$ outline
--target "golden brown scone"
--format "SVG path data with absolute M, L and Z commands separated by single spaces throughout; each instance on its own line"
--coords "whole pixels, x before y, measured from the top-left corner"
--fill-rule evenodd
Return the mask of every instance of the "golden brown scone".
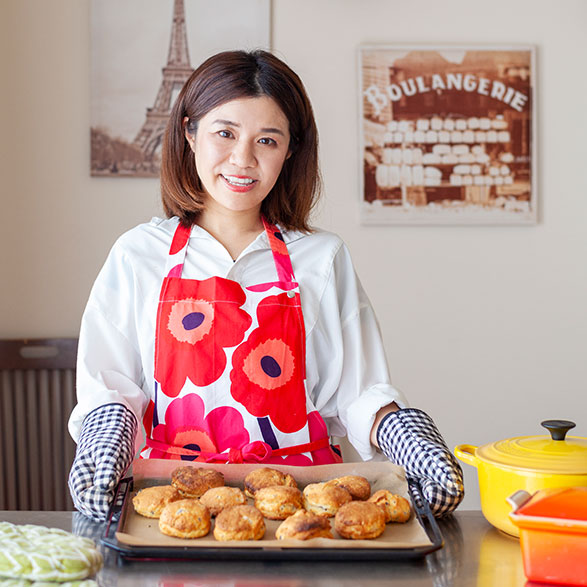
M 251 471 L 244 479 L 244 491 L 247 496 L 253 498 L 257 490 L 267 487 L 281 485 L 297 488 L 297 483 L 292 475 L 283 473 L 279 471 L 271 468 L 263 467 Z
M 327 517 L 333 517 L 341 506 L 352 500 L 351 494 L 345 489 L 334 484 L 322 483 L 313 483 L 306 486 L 303 491 L 303 502 L 306 510 L 315 514 Z
M 371 486 L 369 482 L 365 477 L 353 475 L 348 475 L 346 476 L 339 477 L 326 482 L 329 485 L 336 485 L 345 489 L 350 493 L 353 500 L 358 500 L 365 501 L 371 496 Z
M 276 530 L 276 538 L 280 540 L 288 539 L 305 540 L 316 538 L 327 538 L 332 539 L 333 537 L 329 520 L 324 516 L 319 515 L 303 510 L 298 510 L 297 512 L 283 521 Z
M 381 535 L 385 529 L 385 516 L 381 507 L 374 503 L 361 501 L 351 501 L 340 508 L 335 517 L 335 528 L 341 537 L 348 539 L 373 539 Z
M 213 469 L 195 467 L 191 466 L 183 466 L 174 470 L 171 475 L 172 485 L 177 488 L 183 497 L 200 497 L 210 488 L 224 486 L 224 477 L 222 473 Z
M 236 505 L 222 510 L 217 516 L 213 533 L 216 540 L 221 541 L 244 540 L 259 540 L 263 538 L 266 528 L 263 516 L 259 510 L 250 505 Z
M 303 509 L 303 503 L 302 492 L 296 487 L 279 485 L 275 486 L 260 488 L 255 493 L 255 507 L 267 518 L 275 520 L 282 520 L 292 515 L 300 509 Z
M 188 498 L 179 500 L 169 504 L 164 508 L 159 519 L 159 528 L 162 533 L 171 536 L 182 538 L 198 538 L 206 535 L 210 531 L 211 523 L 210 514 L 206 507 L 197 500 Z
M 181 496 L 176 488 L 170 485 L 163 486 L 154 486 L 145 488 L 141 490 L 133 497 L 132 502 L 136 512 L 141 515 L 150 518 L 159 518 L 162 510 L 169 503 L 181 499 Z
M 383 489 L 377 491 L 369 498 L 369 502 L 377 504 L 383 509 L 386 523 L 393 522 L 403 523 L 409 520 L 411 515 L 411 507 L 409 501 L 403 497 L 392 493 L 387 490 Z
M 218 515 L 222 510 L 228 507 L 238 505 L 245 505 L 247 501 L 246 497 L 242 490 L 236 487 L 222 486 L 208 489 L 200 498 L 200 502 L 207 507 L 213 517 Z

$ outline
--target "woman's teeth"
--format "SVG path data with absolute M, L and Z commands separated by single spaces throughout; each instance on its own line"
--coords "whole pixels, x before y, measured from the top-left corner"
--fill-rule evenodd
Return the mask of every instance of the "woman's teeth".
M 249 185 L 256 181 L 250 178 L 243 178 L 231 176 L 224 176 L 223 174 L 224 179 L 229 183 L 233 185 L 242 186 Z

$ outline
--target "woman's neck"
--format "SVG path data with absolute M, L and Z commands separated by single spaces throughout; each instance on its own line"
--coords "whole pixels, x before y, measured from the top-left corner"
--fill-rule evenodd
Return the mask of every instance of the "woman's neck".
M 226 212 L 214 211 L 206 208 L 198 216 L 196 223 L 204 229 L 220 242 L 227 250 L 234 261 L 240 254 L 264 229 L 259 210 L 239 212 L 227 211 Z

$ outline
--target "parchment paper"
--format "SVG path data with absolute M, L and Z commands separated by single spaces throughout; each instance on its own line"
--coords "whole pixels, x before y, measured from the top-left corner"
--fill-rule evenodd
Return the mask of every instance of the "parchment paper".
M 166 536 L 159 531 L 157 519 L 150 519 L 135 513 L 131 498 L 141 489 L 149 486 L 170 484 L 171 473 L 175 468 L 191 464 L 176 460 L 150 459 L 137 459 L 133 464 L 134 487 L 123 508 L 119 530 L 116 534 L 117 541 L 130 546 L 220 548 L 344 548 L 393 549 L 426 547 L 432 544 L 415 515 L 404 524 L 388 523 L 382 536 L 372 540 L 349 540 L 341 538 L 334 529 L 334 518 L 330 518 L 334 539 L 317 538 L 305 541 L 297 540 L 277 540 L 274 533 L 281 522 L 265 519 L 266 533 L 261 541 L 236 541 L 224 542 L 216 541 L 213 536 L 213 527 L 207 536 L 195 539 L 182 539 Z M 243 489 L 243 479 L 251 470 L 265 466 L 289 473 L 295 478 L 301 491 L 307 484 L 324 481 L 345 475 L 360 475 L 368 479 L 374 492 L 380 489 L 386 489 L 411 501 L 403 469 L 389 462 L 363 462 L 303 467 L 268 464 L 223 464 L 191 463 L 193 466 L 212 468 L 223 473 L 225 477 L 225 484 Z M 254 500 L 248 499 L 251 506 Z

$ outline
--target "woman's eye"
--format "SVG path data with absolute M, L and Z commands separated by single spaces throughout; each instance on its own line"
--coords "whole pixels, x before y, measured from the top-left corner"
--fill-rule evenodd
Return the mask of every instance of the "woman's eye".
M 262 144 L 267 145 L 275 145 L 277 144 L 275 140 L 271 138 L 267 137 L 263 138 L 262 138 L 258 141 Z
M 218 132 L 218 135 L 224 138 L 230 138 L 232 137 L 232 133 L 230 131 L 226 130 L 222 130 Z

